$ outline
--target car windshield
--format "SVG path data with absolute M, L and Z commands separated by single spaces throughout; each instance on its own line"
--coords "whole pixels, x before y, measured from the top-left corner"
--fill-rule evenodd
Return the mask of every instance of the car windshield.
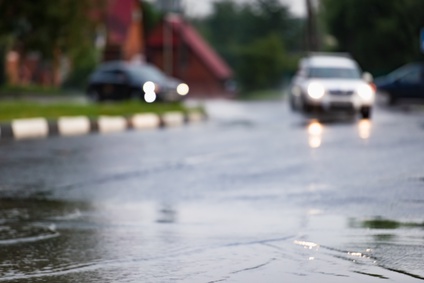
M 140 77 L 144 80 L 149 81 L 155 81 L 153 82 L 163 81 L 167 79 L 165 74 L 163 73 L 157 68 L 151 65 L 141 65 L 139 66 L 130 66 L 129 70 L 131 74 L 132 75 L 136 77 Z
M 401 67 L 390 73 L 387 77 L 391 80 L 394 81 L 403 78 L 409 74 L 419 72 L 420 69 L 418 65 L 412 64 L 408 64 L 408 65 Z
M 350 79 L 360 79 L 360 73 L 357 69 L 351 68 L 329 67 L 325 67 L 316 68 L 318 67 L 314 68 L 310 68 L 308 73 L 308 77 L 312 78 L 333 79 L 331 78 Z

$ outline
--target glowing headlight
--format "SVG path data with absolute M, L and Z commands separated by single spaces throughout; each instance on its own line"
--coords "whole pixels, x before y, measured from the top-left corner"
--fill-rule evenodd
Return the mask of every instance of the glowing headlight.
M 324 88 L 321 84 L 315 82 L 311 82 L 313 83 L 310 83 L 307 90 L 307 94 L 312 98 L 315 99 L 319 99 L 323 97 L 325 93 L 325 89 Z
M 145 101 L 148 103 L 153 103 L 156 99 L 156 94 L 153 92 L 146 92 L 144 96 Z
M 177 89 L 177 93 L 182 96 L 184 96 L 188 94 L 189 90 L 189 86 L 187 84 L 183 83 L 182 83 L 178 85 Z
M 156 86 L 153 82 L 149 81 L 146 81 L 148 82 L 144 83 L 143 87 L 143 91 L 146 93 L 154 93 L 156 88 Z
M 363 100 L 370 101 L 374 98 L 374 91 L 370 85 L 364 84 L 365 85 L 361 85 L 357 90 L 358 95 L 359 95 Z

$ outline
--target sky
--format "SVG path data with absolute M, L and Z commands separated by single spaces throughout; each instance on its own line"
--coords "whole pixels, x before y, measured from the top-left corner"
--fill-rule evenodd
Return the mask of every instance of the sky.
M 182 0 L 183 4 L 188 15 L 193 16 L 202 16 L 208 14 L 211 10 L 211 3 L 217 0 Z M 280 2 L 288 5 L 290 10 L 294 15 L 299 16 L 304 16 L 306 13 L 305 4 L 305 0 L 280 0 Z M 233 0 L 236 2 L 247 2 L 250 0 Z

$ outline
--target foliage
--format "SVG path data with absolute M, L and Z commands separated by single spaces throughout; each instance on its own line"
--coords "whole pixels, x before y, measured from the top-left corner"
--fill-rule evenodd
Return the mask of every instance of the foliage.
M 142 3 L 143 15 L 143 23 L 146 39 L 150 32 L 150 31 L 154 29 L 160 21 L 163 15 L 155 8 L 153 4 L 147 1 L 143 1 Z
M 43 95 L 53 96 L 59 94 L 63 94 L 63 90 L 62 92 L 59 88 L 53 86 L 33 85 L 2 85 L 0 88 L 0 97 L 6 97 L 17 98 L 23 95 L 31 94 L 32 95 Z
M 99 61 L 100 55 L 100 51 L 93 46 L 88 45 L 84 48 L 80 48 L 76 49 L 72 55 L 72 70 L 70 74 L 63 83 L 63 87 L 67 89 L 77 89 L 82 90 L 86 87 L 88 79 L 90 75 L 96 67 Z
M 275 34 L 271 34 L 266 37 L 260 38 L 254 42 L 240 49 L 239 55 L 240 63 L 236 70 L 239 76 L 240 82 L 246 89 L 264 89 L 271 86 L 272 87 L 277 86 L 281 79 L 284 71 L 287 59 L 286 58 L 286 53 L 281 38 Z
M 76 1 L 72 0 L 57 0 L 53 2 L 49 0 L 25 1 L 0 1 L 0 45 L 6 46 L 6 50 L 12 48 L 24 55 L 30 53 L 39 54 L 43 61 L 50 64 L 54 68 L 58 68 L 60 59 L 64 56 L 68 58 L 72 65 L 73 72 L 69 79 L 65 82 L 66 86 L 81 87 L 88 73 L 92 70 L 97 62 L 96 49 L 94 45 L 94 40 L 96 32 L 96 27 L 105 7 L 106 0 Z
M 213 13 L 204 20 L 198 19 L 194 22 L 211 44 L 223 57 L 236 72 L 236 76 L 243 90 L 250 90 L 273 87 L 282 79 L 284 72 L 289 70 L 292 65 L 289 53 L 299 52 L 302 45 L 302 20 L 296 18 L 291 15 L 287 7 L 276 0 L 257 0 L 241 4 L 231 0 L 222 0 L 213 3 Z
M 5 46 L 0 43 L 0 86 L 4 84 L 6 79 L 5 68 L 5 61 L 6 53 L 5 55 L 6 50 Z
M 242 99 L 247 100 L 280 100 L 285 93 L 284 90 L 280 89 L 276 89 L 272 88 L 274 89 L 264 89 L 247 92 L 243 95 Z
M 408 0 L 401 1 L 397 0 L 321 0 L 322 15 L 328 30 L 338 41 L 337 51 L 346 51 L 352 54 L 365 69 L 378 73 L 385 72 L 411 61 L 421 59 L 419 47 L 419 31 L 424 25 L 424 1 Z
M 93 41 L 94 21 L 89 17 L 89 13 L 103 1 L 90 1 L 58 0 L 53 2 L 50 0 L 39 0 L 35 1 L 0 1 L 0 35 L 1 37 L 10 39 L 24 51 L 39 51 L 44 58 L 53 58 L 55 49 L 60 49 L 60 51 L 66 54 L 70 54 L 74 49 Z

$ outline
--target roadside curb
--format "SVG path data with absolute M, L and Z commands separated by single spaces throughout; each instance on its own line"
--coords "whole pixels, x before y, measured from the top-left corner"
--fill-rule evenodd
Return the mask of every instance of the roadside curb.
M 122 116 L 100 116 L 94 119 L 84 116 L 61 117 L 54 120 L 49 120 L 45 118 L 16 119 L 6 123 L 0 123 L 0 141 L 4 139 L 12 139 L 19 140 L 26 139 L 45 138 L 51 136 L 78 136 L 93 133 L 108 133 L 121 132 L 129 130 L 143 130 L 164 128 L 179 127 L 188 124 L 194 124 L 206 120 L 207 116 L 200 112 L 190 112 L 186 114 L 181 112 L 167 112 L 161 115 L 151 113 L 135 114 L 128 117 Z

